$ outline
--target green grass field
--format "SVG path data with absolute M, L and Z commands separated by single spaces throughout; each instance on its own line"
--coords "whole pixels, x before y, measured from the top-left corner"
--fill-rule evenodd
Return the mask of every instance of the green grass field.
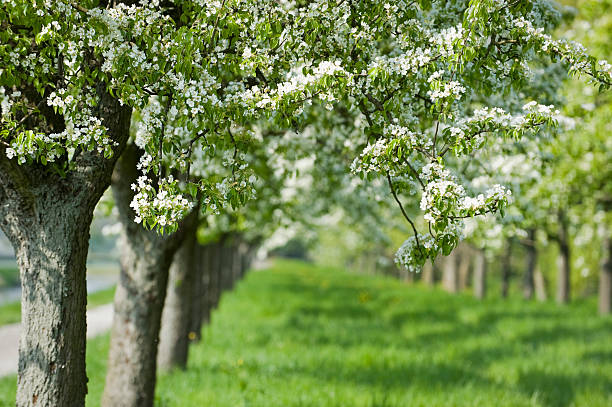
M 8 262 L 2 261 L 0 264 L 0 288 L 9 287 L 16 286 L 14 285 L 19 285 L 19 272 L 17 268 Z
M 595 304 L 591 301 L 560 308 L 553 304 L 524 303 L 518 300 L 490 300 L 479 302 L 466 295 L 452 296 L 437 290 L 403 284 L 389 278 L 358 275 L 297 262 L 276 261 L 272 269 L 250 273 L 232 292 L 225 295 L 204 332 L 204 341 L 192 348 L 188 371 L 163 375 L 159 381 L 156 406 L 273 407 L 324 406 L 343 407 L 456 406 L 612 406 L 612 318 L 596 317 Z M 103 385 L 108 336 L 88 342 L 88 369 L 90 380 L 89 406 L 98 406 Z M 0 402 L 12 405 L 15 378 L 0 380 Z

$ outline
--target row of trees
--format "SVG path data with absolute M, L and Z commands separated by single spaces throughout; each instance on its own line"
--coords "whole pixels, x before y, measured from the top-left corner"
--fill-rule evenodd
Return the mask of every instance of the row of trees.
M 464 244 L 457 254 L 438 260 L 436 277 L 453 293 L 471 283 L 473 273 L 475 296 L 482 297 L 485 293 L 484 265 L 491 262 L 495 283 L 499 280 L 501 296 L 507 296 L 514 278 L 519 276 L 521 293 L 526 299 L 552 297 L 559 303 L 565 304 L 574 296 L 599 295 L 599 313 L 608 314 L 612 305 L 610 235 L 612 222 L 610 216 L 611 161 L 609 155 L 610 147 L 609 94 L 596 92 L 585 82 L 564 82 L 559 66 L 551 66 L 538 72 L 531 91 L 552 103 L 565 106 L 556 119 L 558 127 L 551 132 L 540 132 L 537 136 L 508 141 L 498 140 L 495 144 L 471 154 L 468 160 L 456 161 L 454 169 L 472 189 L 478 190 L 479 185 L 499 183 L 512 189 L 512 202 L 503 218 L 488 216 L 473 222 L 467 219 L 464 237 L 472 248 Z M 562 8 L 562 16 L 572 23 L 566 33 L 609 58 L 610 12 L 612 5 L 609 1 L 583 1 L 576 4 L 582 13 L 574 19 L 577 9 Z M 379 258 L 380 262 L 370 267 L 397 273 L 386 259 L 388 246 L 394 242 L 396 231 L 383 225 L 382 232 L 388 239 L 375 242 L 367 232 L 345 225 L 343 230 L 354 234 L 361 245 L 351 247 L 351 252 L 364 252 L 363 259 Z M 427 263 L 422 278 L 432 283 L 431 264 Z M 415 279 L 414 275 L 398 270 L 401 277 Z M 363 262 L 349 263 L 351 267 L 363 268 Z M 408 208 L 419 203 L 417 194 L 415 203 L 404 203 Z
M 560 25 L 562 14 L 548 1 L 339 1 L 291 2 L 233 0 L 218 2 L 184 1 L 8 1 L 0 5 L 0 38 L 2 127 L 0 131 L 0 226 L 15 247 L 23 289 L 17 405 L 83 406 L 86 391 L 85 356 L 85 265 L 92 212 L 110 182 L 122 227 L 121 279 L 117 291 L 104 406 L 149 406 L 153 401 L 157 341 L 168 280 L 173 258 L 189 261 L 190 256 L 175 254 L 196 230 L 237 230 L 261 238 L 276 218 L 299 219 L 304 208 L 312 218 L 329 205 L 319 203 L 329 195 L 315 193 L 333 189 L 332 202 L 341 205 L 364 191 L 377 191 L 375 202 L 397 204 L 413 235 L 399 249 L 395 260 L 412 271 L 441 253 L 447 256 L 460 241 L 463 219 L 505 210 L 511 192 L 495 182 L 474 183 L 482 168 L 461 169 L 475 156 L 497 148 L 507 138 L 533 137 L 540 128 L 556 124 L 552 85 L 535 72 L 585 74 L 604 89 L 612 84 L 612 66 L 591 56 L 577 43 L 554 39 L 544 32 Z M 304 200 L 298 172 L 308 172 L 316 187 Z M 199 216 L 201 212 L 228 218 L 224 223 Z M 358 194 L 365 179 L 372 182 Z M 354 212 L 371 206 L 357 204 Z M 347 158 L 354 160 L 348 173 Z

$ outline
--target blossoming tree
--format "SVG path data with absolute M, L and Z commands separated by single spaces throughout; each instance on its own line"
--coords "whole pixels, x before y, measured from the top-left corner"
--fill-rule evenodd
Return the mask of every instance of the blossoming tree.
M 213 211 L 222 206 L 239 206 L 253 195 L 251 168 L 239 153 L 227 156 L 231 174 L 223 178 L 191 178 L 194 150 L 211 152 L 230 143 L 237 152 L 254 142 L 250 126 L 262 118 L 283 126 L 299 126 L 305 105 L 319 102 L 331 109 L 343 106 L 363 116 L 364 151 L 355 159 L 354 171 L 367 177 L 379 176 L 386 180 L 398 204 L 405 179 L 418 184 L 421 192 L 420 206 L 428 223 L 426 233 L 417 232 L 399 249 L 398 262 L 417 270 L 427 258 L 449 253 L 458 242 L 461 219 L 504 209 L 509 192 L 496 184 L 471 197 L 459 180 L 446 166 L 447 160 L 486 147 L 489 133 L 518 137 L 553 122 L 554 108 L 527 99 L 519 112 L 484 104 L 480 95 L 516 95 L 530 83 L 531 65 L 549 57 L 566 65 L 570 73 L 584 73 L 605 88 L 611 84 L 610 65 L 591 58 L 579 44 L 554 40 L 544 32 L 554 26 L 557 14 L 549 1 L 496 0 L 448 1 L 350 1 L 278 2 L 270 0 L 175 1 L 37 0 L 7 0 L 0 7 L 1 40 L 0 103 L 2 107 L 0 203 L 3 228 L 17 250 L 24 287 L 24 332 L 21 340 L 18 405 L 83 405 L 86 386 L 84 363 L 85 320 L 84 261 L 87 248 L 86 232 L 94 205 L 108 182 L 113 164 L 127 137 L 131 109 L 137 110 L 142 120 L 134 142 L 143 151 L 138 165 L 142 175 L 137 179 L 132 207 L 137 222 L 164 233 L 173 232 L 201 193 L 203 207 Z M 414 222 L 401 207 L 407 222 Z

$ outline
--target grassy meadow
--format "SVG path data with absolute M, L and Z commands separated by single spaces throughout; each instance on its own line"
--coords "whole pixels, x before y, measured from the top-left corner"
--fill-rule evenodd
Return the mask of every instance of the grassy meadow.
M 590 301 L 559 307 L 554 304 L 492 299 L 480 302 L 466 294 L 455 296 L 417 285 L 410 286 L 387 277 L 360 275 L 294 261 L 277 260 L 268 270 L 252 272 L 222 299 L 219 309 L 213 312 L 211 324 L 204 328 L 204 341 L 192 348 L 188 370 L 162 375 L 159 380 L 156 405 L 160 407 L 212 406 L 217 407 L 375 407 L 434 406 L 574 406 L 597 407 L 612 406 L 612 318 L 597 317 L 594 302 Z M 89 341 L 88 352 L 89 393 L 87 406 L 98 406 L 104 382 L 108 335 Z M 12 405 L 14 401 L 15 377 L 0 379 L 0 405 Z

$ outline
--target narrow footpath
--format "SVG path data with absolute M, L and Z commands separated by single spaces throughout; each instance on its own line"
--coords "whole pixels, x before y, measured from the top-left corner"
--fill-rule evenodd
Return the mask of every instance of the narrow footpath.
M 16 373 L 18 365 L 18 349 L 20 330 L 20 323 L 0 326 L 0 377 Z M 111 327 L 113 315 L 113 303 L 91 309 L 87 311 L 87 339 L 96 336 L 108 331 Z

